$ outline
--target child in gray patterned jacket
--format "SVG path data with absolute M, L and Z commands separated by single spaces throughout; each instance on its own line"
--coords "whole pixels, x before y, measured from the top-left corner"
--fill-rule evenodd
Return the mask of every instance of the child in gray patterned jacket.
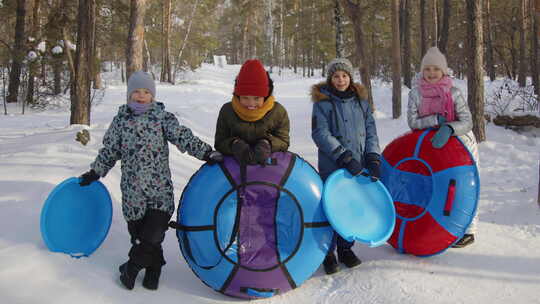
M 155 84 L 150 74 L 138 70 L 129 77 L 127 89 L 128 103 L 121 106 L 104 136 L 103 145 L 91 166 L 91 170 L 83 174 L 80 181 L 82 187 L 107 175 L 118 160 L 122 161 L 121 172 L 122 211 L 130 233 L 132 246 L 129 252 L 129 260 L 120 266 L 120 280 L 126 288 L 133 289 L 136 277 L 140 270 L 145 269 L 143 286 L 149 289 L 157 289 L 162 267 L 165 263 L 162 246 L 169 220 L 175 209 L 169 161 L 168 141 L 174 144 L 182 152 L 186 152 L 195 157 L 212 163 L 223 161 L 223 156 L 218 152 L 212 150 L 211 146 L 194 135 L 190 129 L 180 124 L 174 114 L 166 111 L 163 104 L 154 100 L 156 93 Z

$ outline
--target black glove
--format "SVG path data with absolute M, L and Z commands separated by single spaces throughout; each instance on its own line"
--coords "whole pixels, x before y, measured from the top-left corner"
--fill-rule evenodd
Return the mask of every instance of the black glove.
M 80 178 L 79 185 L 82 186 L 87 186 L 91 184 L 93 182 L 99 180 L 100 176 L 92 169 L 90 171 L 86 172 L 79 177 Z
M 380 158 L 378 154 L 376 153 L 368 153 L 366 159 L 366 166 L 367 168 L 372 181 L 377 181 L 380 177 L 381 174 L 380 169 Z
M 231 148 L 233 155 L 233 156 L 237 161 L 238 163 L 242 165 L 253 164 L 254 162 L 253 157 L 253 153 L 251 150 L 250 146 L 244 140 L 240 139 L 235 139 L 232 143 Z
M 344 152 L 343 152 L 337 160 L 338 167 L 345 168 L 351 175 L 355 176 L 362 172 L 363 167 L 362 167 L 361 163 L 352 157 L 352 152 L 348 150 Z
M 271 146 L 270 142 L 266 139 L 259 139 L 256 143 L 254 147 L 254 161 L 258 164 L 265 166 L 267 159 L 270 157 L 271 153 Z
M 223 162 L 224 159 L 223 154 L 218 151 L 210 150 L 205 155 L 203 159 L 204 160 L 210 165 L 214 165 L 214 164 Z

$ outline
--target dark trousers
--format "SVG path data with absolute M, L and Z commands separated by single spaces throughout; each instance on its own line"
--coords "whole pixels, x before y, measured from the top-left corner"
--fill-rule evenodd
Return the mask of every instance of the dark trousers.
M 142 219 L 134 221 L 128 221 L 127 225 L 131 238 L 132 246 L 129 253 L 130 262 L 134 263 L 142 268 L 151 267 L 160 267 L 166 264 L 163 254 L 162 243 L 164 240 L 168 225 L 171 215 L 165 212 L 158 210 L 149 209 Z
M 350 242 L 347 241 L 341 237 L 338 233 L 334 232 L 334 236 L 333 237 L 331 246 L 329 252 L 328 250 L 328 254 L 333 253 L 337 245 L 337 250 L 338 252 L 352 248 L 354 244 L 354 241 Z

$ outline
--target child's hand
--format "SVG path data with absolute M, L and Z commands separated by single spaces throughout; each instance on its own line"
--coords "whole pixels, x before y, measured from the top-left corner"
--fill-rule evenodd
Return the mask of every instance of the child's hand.
M 433 148 L 439 149 L 443 147 L 446 144 L 453 133 L 453 129 L 447 124 L 443 124 L 436 133 L 431 140 Z
M 92 182 L 97 181 L 100 177 L 92 168 L 90 171 L 86 172 L 79 177 L 80 178 L 79 185 L 82 186 L 87 186 L 91 184 Z
M 223 162 L 224 159 L 223 154 L 218 151 L 209 150 L 205 155 L 203 160 L 204 160 L 210 165 L 214 165 L 215 163 L 219 163 Z
M 446 121 L 446 117 L 440 114 L 437 114 L 437 117 L 438 125 L 441 126 L 446 123 L 447 119 Z
M 254 158 L 255 162 L 263 166 L 264 167 L 268 158 L 270 157 L 271 153 L 271 145 L 269 141 L 265 139 L 259 139 L 255 145 L 254 150 Z
M 376 181 L 380 178 L 381 174 L 380 169 L 380 164 L 379 155 L 375 153 L 368 153 L 366 159 L 367 163 L 366 166 L 367 168 L 372 181 Z
M 253 153 L 251 150 L 250 146 L 244 140 L 240 139 L 235 139 L 232 143 L 231 148 L 233 155 L 233 156 L 237 161 L 239 164 L 243 165 L 252 164 L 253 162 Z
M 362 169 L 363 169 L 361 163 L 352 157 L 352 152 L 348 150 L 344 152 L 343 152 L 337 160 L 338 167 L 345 168 L 351 175 L 355 176 L 361 173 Z

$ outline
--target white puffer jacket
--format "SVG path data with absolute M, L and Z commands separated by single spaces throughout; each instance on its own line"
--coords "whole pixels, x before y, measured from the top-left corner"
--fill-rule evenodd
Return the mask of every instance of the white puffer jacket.
M 479 161 L 477 143 L 474 135 L 472 131 L 473 124 L 472 117 L 468 105 L 461 92 L 457 87 L 452 87 L 451 92 L 455 108 L 456 120 L 448 123 L 454 131 L 453 135 L 459 137 L 472 154 L 477 166 L 479 165 Z M 421 98 L 420 92 L 418 86 L 414 85 L 409 93 L 408 102 L 408 109 L 407 114 L 408 124 L 411 129 L 423 129 L 431 127 L 437 127 L 438 125 L 437 115 L 431 115 L 423 117 L 419 117 L 418 110 L 420 104 Z M 418 83 L 418 77 L 422 77 L 420 74 L 415 79 L 414 84 Z

